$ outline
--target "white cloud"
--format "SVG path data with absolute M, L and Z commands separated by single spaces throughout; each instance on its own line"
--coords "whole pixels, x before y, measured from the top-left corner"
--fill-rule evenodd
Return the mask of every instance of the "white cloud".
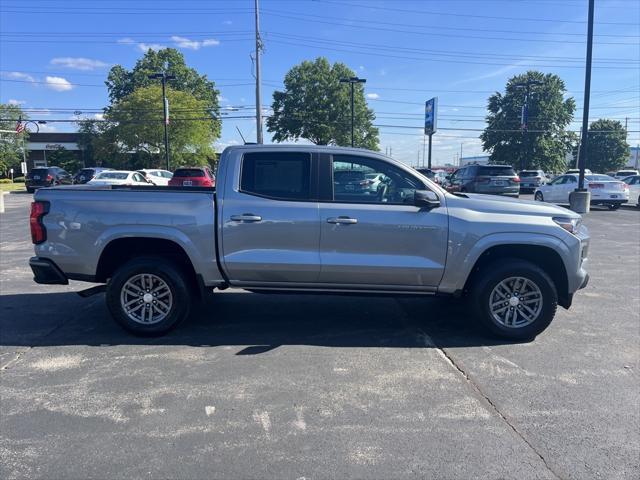
M 65 78 L 53 76 L 46 76 L 45 81 L 45 85 L 52 90 L 60 92 L 64 91 L 68 91 L 73 89 L 73 85 L 67 80 Z
M 55 126 L 47 124 L 39 124 L 39 131 L 42 132 L 54 132 L 57 130 Z
M 365 66 L 361 65 L 358 67 L 360 71 L 364 71 L 365 70 Z
M 222 23 L 225 25 L 230 25 L 234 23 L 230 20 L 226 20 Z
M 97 113 L 95 114 L 94 115 L 94 119 L 99 120 L 104 120 L 104 114 L 102 113 Z
M 379 99 L 380 97 L 380 95 L 376 93 L 369 93 L 365 96 L 369 99 Z
M 34 83 L 36 82 L 35 78 L 30 75 L 20 72 L 13 71 L 5 74 L 4 76 L 11 79 L 22 80 L 28 81 Z
M 85 71 L 92 70 L 99 68 L 107 67 L 108 64 L 99 60 L 92 59 L 81 57 L 58 57 L 53 59 L 49 62 L 53 65 L 57 65 L 66 68 Z
M 219 40 L 213 39 L 205 39 L 201 41 L 194 40 L 184 37 L 174 35 L 170 38 L 176 45 L 177 47 L 185 49 L 198 50 L 203 47 L 216 46 L 220 44 Z
M 117 43 L 127 45 L 135 45 L 137 49 L 145 53 L 149 50 L 159 50 L 167 48 L 165 45 L 154 43 L 149 44 L 142 42 L 137 42 L 130 38 L 117 39 Z
M 10 105 L 22 105 L 26 103 L 27 102 L 23 100 L 9 99 L 7 103 Z

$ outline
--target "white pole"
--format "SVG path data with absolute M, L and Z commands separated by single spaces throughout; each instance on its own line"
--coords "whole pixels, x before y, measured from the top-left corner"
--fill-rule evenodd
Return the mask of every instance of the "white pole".
M 258 0 L 255 0 L 255 32 L 256 54 L 256 121 L 257 141 L 258 145 L 263 143 L 262 121 L 261 108 L 261 75 L 260 52 L 262 48 L 262 44 L 259 31 L 259 9 Z

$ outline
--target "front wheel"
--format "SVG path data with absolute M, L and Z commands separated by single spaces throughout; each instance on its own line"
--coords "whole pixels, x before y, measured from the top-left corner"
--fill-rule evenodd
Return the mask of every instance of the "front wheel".
M 530 262 L 518 259 L 506 259 L 497 264 L 493 263 L 480 274 L 472 290 L 473 303 L 481 321 L 488 330 L 501 337 L 516 340 L 525 340 L 532 339 L 546 329 L 555 316 L 558 300 L 556 287 L 552 279 L 541 269 Z
M 107 305 L 113 318 L 124 328 L 137 335 L 155 336 L 164 334 L 189 316 L 192 300 L 185 274 L 172 263 L 158 257 L 144 257 L 129 261 L 117 270 L 107 285 L 106 297 Z
M 544 198 L 542 192 L 539 191 L 535 193 L 534 199 L 537 201 L 543 202 L 544 200 Z

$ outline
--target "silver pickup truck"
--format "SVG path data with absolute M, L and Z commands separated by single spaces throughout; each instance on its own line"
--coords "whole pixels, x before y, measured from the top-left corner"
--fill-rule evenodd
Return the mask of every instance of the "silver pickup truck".
M 471 301 L 471 311 L 493 333 L 513 339 L 531 339 L 549 325 L 559 305 L 569 309 L 574 293 L 587 284 L 588 234 L 578 214 L 549 204 L 473 194 L 449 194 L 410 167 L 375 152 L 358 149 L 296 145 L 248 145 L 227 148 L 220 157 L 216 189 L 203 188 L 66 186 L 42 189 L 35 194 L 30 221 L 36 256 L 29 260 L 37 283 L 66 285 L 69 279 L 106 284 L 106 303 L 114 319 L 134 334 L 161 335 L 188 316 L 193 304 L 213 289 L 240 288 L 252 291 L 289 291 L 293 293 L 323 293 L 445 295 Z

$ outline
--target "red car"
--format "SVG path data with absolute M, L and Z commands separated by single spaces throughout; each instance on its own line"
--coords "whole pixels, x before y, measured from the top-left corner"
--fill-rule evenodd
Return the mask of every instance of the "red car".
M 207 167 L 191 167 L 187 168 L 180 168 L 176 169 L 168 184 L 170 186 L 206 187 L 215 187 L 216 179 L 215 181 L 215 176 L 211 170 Z

